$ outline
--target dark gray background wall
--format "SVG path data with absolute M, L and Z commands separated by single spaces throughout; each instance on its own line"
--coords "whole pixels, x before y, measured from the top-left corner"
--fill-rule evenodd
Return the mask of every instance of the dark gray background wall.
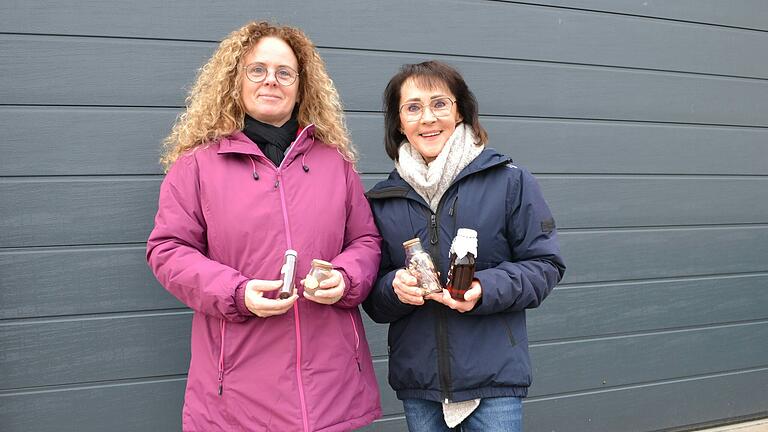
M 143 259 L 144 243 L 152 225 L 161 173 L 157 160 L 159 143 L 183 105 L 186 88 L 221 38 L 250 19 L 267 18 L 302 27 L 316 42 L 343 97 L 353 138 L 363 155 L 359 166 L 369 187 L 392 168 L 381 147 L 380 95 L 387 80 L 402 63 L 437 58 L 458 66 L 476 93 L 493 145 L 536 173 L 558 221 L 569 270 L 563 284 L 528 319 L 536 381 L 525 407 L 526 431 L 652 431 L 768 415 L 768 17 L 768 4 L 757 0 L 719 1 L 423 1 L 360 2 L 242 1 L 203 2 L 3 0 L 0 9 L 0 431 L 178 431 L 188 352 L 189 311 L 157 285 Z M 370 430 L 405 430 L 401 407 L 386 383 L 386 328 L 368 323 L 381 385 L 385 417 Z

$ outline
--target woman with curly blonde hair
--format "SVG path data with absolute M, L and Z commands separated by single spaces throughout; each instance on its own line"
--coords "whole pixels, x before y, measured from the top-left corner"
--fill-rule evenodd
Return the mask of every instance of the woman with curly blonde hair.
M 161 187 L 158 212 L 147 245 L 147 261 L 162 286 L 193 310 L 190 363 L 182 420 L 184 431 L 237 430 L 262 430 L 343 431 L 365 426 L 381 415 L 378 388 L 358 306 L 368 294 L 378 271 L 381 242 L 354 166 L 355 156 L 344 122 L 340 98 L 313 43 L 299 29 L 255 21 L 230 34 L 201 69 L 187 99 L 187 106 L 165 141 L 161 161 L 168 172 Z

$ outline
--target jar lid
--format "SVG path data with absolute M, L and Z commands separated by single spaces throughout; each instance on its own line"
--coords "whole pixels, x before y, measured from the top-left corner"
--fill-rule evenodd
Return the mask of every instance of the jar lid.
M 403 247 L 407 248 L 416 244 L 420 244 L 420 240 L 418 237 L 409 240 L 405 242 L 403 242 Z
M 469 252 L 475 257 L 477 257 L 477 250 L 478 246 L 477 233 L 475 230 L 463 228 L 459 228 L 456 236 L 453 240 L 450 249 L 450 253 L 455 253 L 458 258 L 464 258 Z
M 477 238 L 477 231 L 473 230 L 474 229 L 463 228 L 459 228 L 457 231 L 457 236 L 467 237 L 472 238 Z
M 313 259 L 311 265 L 314 267 L 318 267 L 331 270 L 333 266 L 330 262 L 318 259 Z

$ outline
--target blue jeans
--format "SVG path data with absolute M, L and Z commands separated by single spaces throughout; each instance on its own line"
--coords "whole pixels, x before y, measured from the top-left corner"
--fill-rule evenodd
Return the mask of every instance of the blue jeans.
M 449 428 L 444 421 L 442 403 L 419 399 L 404 399 L 403 403 L 408 427 L 410 432 L 447 432 L 452 431 L 459 432 L 522 432 L 522 399 L 515 397 L 496 397 L 492 398 L 483 398 L 479 406 L 461 423 L 453 429 Z

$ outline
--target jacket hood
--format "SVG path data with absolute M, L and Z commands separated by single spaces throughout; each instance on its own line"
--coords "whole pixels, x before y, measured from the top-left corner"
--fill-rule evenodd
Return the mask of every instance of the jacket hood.
M 259 147 L 252 141 L 241 131 L 236 131 L 230 135 L 221 139 L 217 153 L 220 154 L 239 154 L 256 156 L 257 157 L 267 159 Z M 315 124 L 310 124 L 299 130 L 296 139 L 286 152 L 286 156 L 283 163 L 287 165 L 289 163 L 299 155 L 307 153 L 315 143 Z

